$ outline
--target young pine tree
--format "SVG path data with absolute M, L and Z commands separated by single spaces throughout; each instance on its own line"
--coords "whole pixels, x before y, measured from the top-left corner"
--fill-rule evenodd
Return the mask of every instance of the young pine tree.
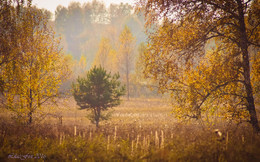
M 120 104 L 120 96 L 124 95 L 125 93 L 125 86 L 121 86 L 121 84 L 118 80 L 120 76 L 116 74 L 112 76 L 111 73 L 107 73 L 105 69 L 100 66 L 101 67 L 97 67 L 95 66 L 89 71 L 88 71 L 85 77 L 78 77 L 77 81 L 73 85 L 73 95 L 76 101 L 78 106 L 80 106 L 80 109 L 86 109 L 91 110 L 92 114 L 91 113 L 90 119 L 94 124 L 95 122 L 97 129 L 99 126 L 99 122 L 102 120 L 106 120 L 107 116 L 103 116 L 101 112 L 107 110 Z

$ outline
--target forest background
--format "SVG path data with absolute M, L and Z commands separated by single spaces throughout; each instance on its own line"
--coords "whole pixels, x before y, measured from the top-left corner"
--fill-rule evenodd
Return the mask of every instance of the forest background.
M 133 7 L 128 4 L 120 3 L 122 4 L 112 4 L 107 8 L 104 3 L 97 1 L 93 1 L 82 4 L 75 2 L 70 3 L 68 7 L 58 6 L 55 12 L 55 20 L 52 22 L 58 35 L 60 35 L 62 39 L 61 43 L 64 48 L 64 51 L 71 57 L 72 75 L 70 79 L 61 87 L 65 89 L 68 88 L 78 75 L 96 65 L 100 65 L 112 73 L 119 72 L 122 80 L 124 84 L 129 85 L 129 95 L 132 97 L 149 96 L 157 96 L 155 91 L 151 92 L 145 81 L 141 77 L 142 73 L 136 66 L 139 57 L 139 53 L 143 52 L 145 43 L 147 39 L 144 26 L 145 22 L 143 13 L 135 13 Z M 124 40 L 130 38 L 131 36 L 131 49 L 129 59 L 129 64 L 126 68 L 126 58 L 123 58 L 122 44 Z M 127 27 L 129 31 L 126 35 L 122 35 L 123 31 Z M 127 75 L 125 70 L 129 71 Z M 130 82 L 127 84 L 127 78 Z

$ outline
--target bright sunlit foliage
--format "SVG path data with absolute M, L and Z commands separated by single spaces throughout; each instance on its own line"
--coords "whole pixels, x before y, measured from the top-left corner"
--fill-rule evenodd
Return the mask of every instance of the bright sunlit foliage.
M 117 52 L 116 52 L 115 48 L 114 50 L 109 39 L 103 37 L 100 42 L 99 45 L 99 47 L 93 63 L 94 66 L 100 66 L 104 68 L 109 71 L 114 73 L 118 71 L 118 61 L 116 57 Z
M 259 1 L 255 0 L 243 1 L 228 1 L 224 0 L 210 1 L 194 1 L 190 0 L 184 1 L 175 1 L 139 0 L 140 10 L 145 10 L 146 16 L 147 33 L 149 34 L 149 41 L 144 61 L 145 67 L 143 71 L 146 77 L 159 81 L 159 88 L 161 92 L 170 92 L 173 99 L 174 108 L 173 110 L 177 117 L 203 119 L 208 112 L 215 113 L 225 118 L 249 121 L 257 132 L 259 129 L 255 106 L 255 98 L 259 92 L 259 74 L 257 69 L 259 62 L 259 52 L 253 51 L 259 51 L 260 43 L 259 33 L 260 29 L 259 24 L 260 20 L 259 13 Z
M 42 11 L 35 8 L 28 7 L 24 7 L 19 15 L 15 15 L 21 17 L 17 22 L 22 30 L 22 33 L 17 33 L 17 46 L 11 47 L 14 48 L 10 54 L 15 56 L 16 58 L 1 66 L 1 74 L 3 83 L 2 86 L 2 93 L 4 97 L 3 102 L 6 107 L 16 113 L 18 118 L 22 122 L 27 121 L 25 122 L 32 123 L 33 113 L 40 112 L 42 104 L 50 100 L 54 101 L 55 96 L 57 98 L 59 86 L 64 79 L 69 75 L 69 68 L 66 63 L 66 59 L 64 59 L 61 47 L 59 45 L 59 40 L 55 38 L 55 34 L 49 26 L 48 27 L 46 16 Z

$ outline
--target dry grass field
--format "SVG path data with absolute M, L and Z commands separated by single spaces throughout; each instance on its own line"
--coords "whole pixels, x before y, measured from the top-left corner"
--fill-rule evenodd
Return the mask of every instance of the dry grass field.
M 104 124 L 134 124 L 134 123 L 143 125 L 144 124 L 165 124 L 173 122 L 174 119 L 171 113 L 171 107 L 166 99 L 160 98 L 148 99 L 144 98 L 144 99 L 137 98 L 135 99 L 130 99 L 129 101 L 123 98 L 122 104 L 107 111 L 111 112 L 111 119 L 100 123 Z M 86 116 L 90 112 L 86 110 L 79 110 L 74 99 L 72 98 L 68 98 L 66 99 L 61 99 L 58 101 L 58 105 L 53 108 L 46 109 L 45 111 L 48 113 L 62 116 L 62 123 L 65 125 L 72 125 L 85 126 L 91 124 Z M 55 120 L 51 115 L 44 121 L 49 122 Z
M 171 113 L 171 107 L 168 100 L 164 98 L 156 98 L 152 99 L 142 98 L 131 99 L 128 101 L 124 99 L 121 105 L 112 109 L 113 112 L 110 120 L 102 121 L 98 130 L 85 116 L 89 113 L 85 110 L 79 110 L 73 98 L 63 98 L 55 105 L 45 105 L 45 113 L 49 114 L 45 119 L 40 121 L 36 120 L 32 126 L 18 125 L 12 120 L 9 112 L 5 111 L 1 112 L 0 155 L 0 161 L 14 160 L 18 160 L 65 161 L 260 161 L 260 137 L 252 132 L 250 125 L 244 124 L 239 125 L 226 123 L 222 121 L 214 125 L 209 125 L 196 121 L 192 121 L 188 123 L 177 121 Z M 214 131 L 217 127 L 222 133 L 221 137 L 217 136 Z

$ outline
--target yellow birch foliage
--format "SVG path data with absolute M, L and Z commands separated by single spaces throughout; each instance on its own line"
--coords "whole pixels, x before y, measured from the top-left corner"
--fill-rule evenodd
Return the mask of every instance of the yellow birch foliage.
M 252 76 L 252 82 L 254 93 L 256 97 L 255 96 L 256 100 L 256 104 L 260 105 L 260 51 L 258 51 L 255 56 L 251 58 L 252 66 L 252 72 L 251 70 Z
M 98 51 L 96 55 L 93 63 L 93 67 L 96 66 L 100 66 L 113 73 L 115 73 L 119 70 L 117 70 L 117 65 L 116 52 L 112 47 L 111 43 L 109 39 L 103 37 L 100 42 Z
M 198 24 L 189 24 L 187 20 L 182 24 L 188 26 L 185 28 L 178 28 L 174 24 L 168 23 L 166 18 L 164 25 L 158 29 L 154 35 L 151 35 L 147 50 L 144 54 L 143 62 L 145 66 L 143 70 L 142 70 L 147 78 L 151 78 L 159 82 L 159 90 L 161 93 L 170 92 L 173 100 L 173 113 L 180 119 L 194 118 L 199 119 L 205 119 L 207 118 L 206 114 L 217 115 L 217 116 L 239 121 L 244 120 L 248 120 L 249 115 L 247 109 L 246 95 L 244 89 L 241 62 L 241 58 L 239 50 L 234 43 L 224 39 L 216 39 L 204 45 L 214 44 L 214 48 L 210 49 L 202 49 L 190 52 L 190 51 L 183 53 L 180 49 L 189 49 L 189 43 L 199 35 Z M 257 90 L 259 77 L 259 67 L 259 52 L 253 61 L 251 74 L 252 72 L 254 89 Z M 174 36 L 170 33 L 174 31 Z M 224 31 L 228 33 L 230 31 Z
M 79 69 L 80 67 L 79 71 L 81 71 L 78 73 L 84 73 L 86 71 L 87 65 L 87 60 L 86 56 L 82 54 L 79 61 Z
M 177 116 L 182 118 L 188 117 L 200 119 L 206 117 L 210 112 L 214 113 L 217 109 L 219 114 L 223 117 L 231 119 L 245 120 L 250 122 L 255 131 L 260 132 L 256 111 L 255 100 L 259 94 L 258 85 L 259 72 L 257 72 L 258 66 L 259 53 L 252 59 L 251 49 L 258 51 L 260 46 L 260 39 L 259 34 L 260 30 L 259 21 L 260 23 L 259 0 L 246 1 L 246 0 L 237 1 L 221 0 L 210 0 L 206 1 L 202 0 L 192 1 L 194 0 L 176 1 L 166 0 L 162 1 L 158 0 L 139 0 L 138 10 L 145 10 L 147 33 L 149 36 L 149 41 L 147 51 L 144 61 L 145 67 L 144 72 L 147 77 L 159 81 L 159 89 L 162 93 L 166 92 L 170 92 L 173 98 L 174 107 L 174 111 Z M 210 47 L 215 47 L 211 51 Z
M 200 61 L 195 67 L 185 69 L 183 73 L 178 75 L 180 76 L 176 81 L 171 83 L 169 87 L 172 91 L 173 102 L 175 107 L 173 111 L 178 118 L 188 117 L 197 118 L 203 118 L 208 120 L 206 114 L 216 115 L 216 116 L 234 120 L 248 120 L 248 113 L 246 109 L 246 102 L 245 98 L 246 94 L 243 90 L 243 86 L 240 81 L 242 77 L 240 73 L 240 69 L 236 67 L 238 62 L 232 61 L 228 58 L 228 54 L 221 51 L 216 50 L 208 51 L 207 54 Z
M 121 76 L 125 79 L 127 91 L 127 97 L 129 100 L 130 92 L 130 82 L 129 84 L 130 78 L 130 74 L 132 70 L 133 66 L 134 55 L 135 43 L 135 38 L 132 34 L 131 30 L 126 26 L 125 26 L 119 37 L 119 49 L 117 57 L 118 61 L 118 68 Z
M 19 59 L 12 61 L 2 68 L 1 73 L 6 84 L 3 93 L 5 97 L 7 107 L 15 112 L 22 121 L 32 122 L 32 114 L 41 109 L 42 104 L 50 100 L 54 101 L 55 98 L 58 94 L 58 90 L 62 80 L 66 79 L 70 72 L 63 55 L 61 48 L 59 46 L 59 40 L 55 38 L 55 34 L 47 25 L 47 20 L 44 19 L 44 15 L 41 15 L 39 10 L 28 8 L 23 13 L 24 21 L 20 22 L 23 27 L 23 33 L 21 33 L 19 42 L 20 42 L 19 52 L 21 52 L 21 55 Z

